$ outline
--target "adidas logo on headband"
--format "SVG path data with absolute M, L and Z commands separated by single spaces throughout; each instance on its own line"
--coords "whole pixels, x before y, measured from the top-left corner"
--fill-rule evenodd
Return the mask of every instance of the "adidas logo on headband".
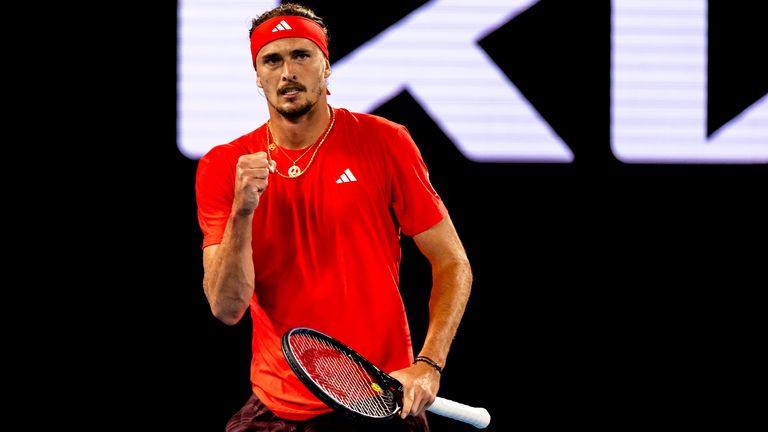
M 292 29 L 285 20 L 281 20 L 272 30 L 272 32 L 283 31 Z

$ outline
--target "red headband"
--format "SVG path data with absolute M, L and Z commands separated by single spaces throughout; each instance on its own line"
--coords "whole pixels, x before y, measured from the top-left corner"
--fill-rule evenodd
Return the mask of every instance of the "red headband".
M 322 27 L 314 21 L 300 16 L 276 16 L 264 22 L 254 29 L 251 35 L 250 44 L 254 69 L 256 66 L 256 58 L 261 48 L 268 43 L 278 39 L 285 38 L 296 37 L 309 39 L 318 46 L 328 59 L 329 58 L 327 38 Z

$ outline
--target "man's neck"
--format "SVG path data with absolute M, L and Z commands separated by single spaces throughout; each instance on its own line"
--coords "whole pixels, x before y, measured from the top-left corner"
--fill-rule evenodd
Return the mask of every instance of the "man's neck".
M 305 148 L 315 143 L 328 126 L 330 119 L 330 111 L 327 103 L 318 103 L 310 112 L 296 119 L 289 119 L 275 112 L 270 118 L 270 127 L 276 141 L 281 147 L 289 149 L 298 149 Z

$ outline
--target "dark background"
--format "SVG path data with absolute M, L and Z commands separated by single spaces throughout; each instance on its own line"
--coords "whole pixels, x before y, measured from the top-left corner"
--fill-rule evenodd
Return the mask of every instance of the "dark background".
M 758 346 L 765 343 L 761 293 L 766 289 L 766 165 L 623 164 L 610 151 L 610 3 L 544 0 L 479 43 L 575 152 L 572 164 L 474 163 L 464 158 L 407 92 L 399 95 L 374 112 L 406 125 L 423 152 L 434 185 L 446 203 L 472 262 L 476 283 L 439 389 L 442 397 L 489 409 L 493 420 L 487 430 L 550 430 L 556 427 L 625 428 L 700 421 L 733 425 L 756 405 L 741 389 L 750 387 Z M 102 42 L 109 46 L 83 74 L 93 93 L 107 93 L 85 120 L 93 136 L 83 137 L 100 162 L 76 177 L 78 188 L 88 191 L 71 232 L 89 231 L 71 278 L 88 289 L 67 292 L 70 301 L 89 305 L 75 317 L 79 338 L 70 338 L 58 353 L 76 358 L 76 373 L 62 374 L 68 388 L 84 387 L 89 399 L 68 412 L 78 420 L 104 417 L 115 429 L 219 431 L 249 395 L 250 320 L 229 328 L 211 316 L 202 289 L 201 233 L 197 224 L 194 191 L 195 160 L 186 159 L 176 147 L 176 4 L 152 4 L 151 9 L 120 12 L 98 24 Z M 761 10 L 710 1 L 710 71 L 709 127 L 713 130 L 766 93 L 768 72 L 756 54 L 766 48 L 766 16 Z M 308 1 L 332 28 L 331 54 L 333 62 L 423 2 L 389 2 L 366 13 L 350 6 Z M 403 238 L 402 287 L 417 348 L 426 328 L 429 269 L 409 238 Z M 431 415 L 433 431 L 476 430 L 461 423 Z M 346 16 L 363 13 L 370 22 L 356 28 Z

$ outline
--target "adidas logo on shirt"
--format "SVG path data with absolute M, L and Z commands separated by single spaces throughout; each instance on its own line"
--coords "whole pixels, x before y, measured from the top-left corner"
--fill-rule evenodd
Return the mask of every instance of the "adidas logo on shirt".
M 292 29 L 285 20 L 281 20 L 281 21 L 276 27 L 272 29 L 272 32 L 283 31 Z
M 351 182 L 356 182 L 357 180 L 349 168 L 347 168 L 336 181 L 337 184 Z

